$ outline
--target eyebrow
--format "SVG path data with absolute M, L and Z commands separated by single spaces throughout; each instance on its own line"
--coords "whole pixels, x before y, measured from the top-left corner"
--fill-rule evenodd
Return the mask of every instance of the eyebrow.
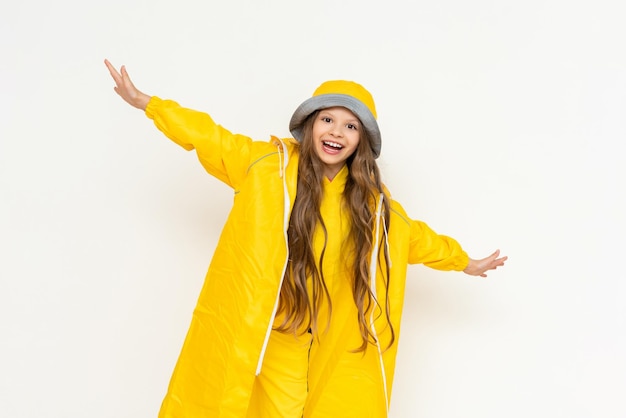
M 332 112 L 326 109 L 321 109 L 319 115 L 322 117 L 328 115 L 333 117 L 334 119 L 335 115 Z M 356 117 L 352 118 L 350 118 L 346 121 L 348 122 L 356 124 L 361 124 L 358 118 Z

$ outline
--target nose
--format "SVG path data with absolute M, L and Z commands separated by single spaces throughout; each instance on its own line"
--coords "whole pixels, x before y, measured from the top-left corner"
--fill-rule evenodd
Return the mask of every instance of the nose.
M 342 137 L 343 135 L 343 129 L 341 125 L 337 124 L 333 124 L 332 128 L 331 129 L 330 134 L 335 137 Z

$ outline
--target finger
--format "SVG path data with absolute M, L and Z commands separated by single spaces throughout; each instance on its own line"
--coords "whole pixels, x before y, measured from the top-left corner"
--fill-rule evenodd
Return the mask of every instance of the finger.
M 126 84 L 132 85 L 132 82 L 128 73 L 125 66 L 122 66 L 121 69 L 121 73 L 124 80 Z
M 506 257 L 504 257 L 494 260 L 494 263 L 498 266 L 503 266 L 508 258 L 508 257 L 504 256 Z
M 107 67 L 112 77 L 118 86 L 121 84 L 122 78 L 119 72 L 113 66 L 109 61 L 105 59 L 105 64 Z

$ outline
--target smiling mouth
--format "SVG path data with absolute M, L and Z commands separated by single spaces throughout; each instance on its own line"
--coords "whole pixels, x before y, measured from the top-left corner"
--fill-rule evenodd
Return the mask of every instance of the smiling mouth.
M 329 141 L 322 141 L 323 145 L 328 148 L 338 151 L 344 148 L 342 145 L 335 142 Z

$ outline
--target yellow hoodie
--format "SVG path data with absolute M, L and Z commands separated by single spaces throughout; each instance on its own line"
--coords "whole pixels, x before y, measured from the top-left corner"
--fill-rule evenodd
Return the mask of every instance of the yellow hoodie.
M 269 142 L 254 141 L 246 136 L 233 134 L 215 123 L 208 114 L 181 107 L 175 102 L 152 96 L 145 113 L 165 135 L 186 150 L 196 150 L 200 162 L 208 172 L 234 189 L 234 202 L 215 251 L 185 341 L 159 414 L 159 418 L 246 417 L 256 374 L 260 374 L 278 303 L 278 297 L 288 259 L 287 230 L 296 192 L 298 157 L 295 140 L 272 137 Z M 398 203 L 390 199 L 391 211 L 387 234 L 391 264 L 390 269 L 389 307 L 393 328 L 398 333 L 400 328 L 407 264 L 422 264 L 440 270 L 462 270 L 467 266 L 468 256 L 454 239 L 434 233 L 425 223 L 410 219 Z M 309 393 L 303 417 L 351 417 L 351 410 L 320 411 L 315 405 L 324 403 L 326 397 L 354 397 L 359 394 L 345 369 L 344 354 L 356 347 L 343 338 L 334 338 L 334 344 L 319 345 L 312 354 L 309 376 Z M 378 394 L 384 411 L 371 416 L 385 416 L 389 405 L 398 339 L 387 349 L 390 333 L 384 316 L 372 315 L 372 326 L 380 344 L 366 351 L 376 359 L 367 363 L 372 370 L 363 371 L 379 380 Z M 373 290 L 380 295 L 385 295 L 385 287 L 380 272 L 385 266 L 373 265 Z M 385 233 L 382 221 L 378 221 L 375 233 L 380 237 Z M 342 316 L 342 307 L 333 306 L 333 316 Z M 378 302 L 384 306 L 384 296 Z M 341 330 L 331 330 L 339 336 Z

